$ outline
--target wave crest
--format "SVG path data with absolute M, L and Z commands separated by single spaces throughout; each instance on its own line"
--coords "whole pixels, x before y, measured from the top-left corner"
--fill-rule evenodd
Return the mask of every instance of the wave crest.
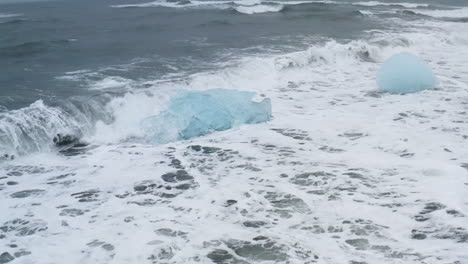
M 269 5 L 259 4 L 261 5 L 243 6 L 239 6 L 235 8 L 234 9 L 238 12 L 243 14 L 247 14 L 251 15 L 252 14 L 265 13 L 280 12 L 284 9 L 284 5 Z

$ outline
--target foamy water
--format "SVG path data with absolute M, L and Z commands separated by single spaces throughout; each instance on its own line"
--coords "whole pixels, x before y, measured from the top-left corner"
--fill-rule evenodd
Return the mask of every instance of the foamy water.
M 117 263 L 444 263 L 465 263 L 468 258 L 468 197 L 467 103 L 468 79 L 467 62 L 468 24 L 429 20 L 409 21 L 395 20 L 395 26 L 385 30 L 370 30 L 360 39 L 340 41 L 334 39 L 312 44 L 306 50 L 276 54 L 232 55 L 231 63 L 219 62 L 217 69 L 192 73 L 183 78 L 143 81 L 116 77 L 93 83 L 88 89 L 103 91 L 117 89 L 118 96 L 95 97 L 84 110 L 49 106 L 40 101 L 26 108 L 9 112 L 5 118 L 16 119 L 0 131 L 8 131 L 9 150 L 24 156 L 0 163 L 0 212 L 0 235 L 0 249 L 15 259 L 12 263 Z M 211 88 L 235 89 L 256 92 L 259 97 L 272 99 L 273 119 L 264 124 L 247 125 L 189 140 L 160 145 L 145 144 L 139 122 L 164 110 L 168 100 L 182 90 L 206 90 Z M 378 94 L 375 78 L 381 63 L 402 50 L 418 55 L 430 65 L 438 79 L 437 89 L 406 95 Z M 88 145 L 59 151 L 51 145 L 51 138 L 64 129 L 79 130 Z M 87 113 L 106 113 L 92 122 L 85 118 Z M 89 71 L 69 72 L 68 77 L 87 75 Z M 259 4 L 253 3 L 244 7 L 255 11 Z M 23 135 L 24 131 L 36 131 L 37 135 Z M 13 124 L 25 121 L 24 126 L 18 127 Z M 31 145 L 28 136 L 39 146 Z M 81 120 L 70 114 L 83 115 Z M 122 93 L 122 86 L 131 90 Z

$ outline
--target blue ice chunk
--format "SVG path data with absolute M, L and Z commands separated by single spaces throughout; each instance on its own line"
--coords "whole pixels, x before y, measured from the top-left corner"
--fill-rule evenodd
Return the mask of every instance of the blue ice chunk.
M 433 89 L 436 85 L 436 79 L 431 69 L 423 60 L 416 56 L 409 53 L 404 52 L 394 55 L 385 62 L 380 69 L 377 75 L 377 81 L 380 91 L 396 94 L 402 94 L 413 93 L 428 89 Z
M 178 140 L 183 140 L 203 135 L 208 134 L 214 131 L 223 131 L 242 124 L 254 124 L 269 121 L 272 115 L 271 108 L 271 101 L 267 98 L 258 103 L 251 100 L 256 93 L 235 90 L 215 89 L 203 91 L 187 91 L 173 98 L 169 103 L 168 109 L 158 115 L 149 117 L 143 120 L 141 124 L 147 139 L 153 143 L 165 143 Z

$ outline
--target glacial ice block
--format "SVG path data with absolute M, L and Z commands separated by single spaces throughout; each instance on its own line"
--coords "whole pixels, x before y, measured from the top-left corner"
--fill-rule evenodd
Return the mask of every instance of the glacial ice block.
M 416 56 L 409 53 L 404 52 L 392 56 L 391 58 L 384 62 L 377 75 L 377 81 L 380 91 L 396 94 L 402 94 L 413 93 L 428 89 L 436 88 L 436 79 L 431 69 L 423 60 Z
M 272 115 L 271 108 L 271 101 L 267 98 L 259 102 L 251 101 L 256 93 L 242 91 L 219 89 L 212 89 L 204 91 L 192 91 L 184 92 L 180 95 L 173 98 L 169 103 L 168 109 L 158 115 L 149 117 L 143 120 L 141 124 L 147 139 L 153 143 L 165 143 L 177 140 L 182 140 L 207 134 L 216 131 L 226 130 L 242 124 L 254 124 L 269 121 Z

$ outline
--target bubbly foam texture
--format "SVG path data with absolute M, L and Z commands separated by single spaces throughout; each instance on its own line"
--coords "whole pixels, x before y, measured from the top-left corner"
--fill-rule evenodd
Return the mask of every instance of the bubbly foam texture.
M 2 241 L 13 242 L 18 246 L 5 249 L 12 254 L 28 250 L 18 259 L 26 263 L 51 263 L 66 259 L 73 263 L 133 263 L 165 261 L 169 263 L 219 263 L 223 260 L 240 263 L 290 262 L 299 264 L 314 260 L 318 263 L 461 263 L 468 258 L 466 250 L 468 200 L 466 194 L 467 157 L 466 142 L 468 127 L 466 114 L 467 58 L 459 54 L 468 41 L 466 24 L 428 22 L 423 24 L 413 24 L 414 32 L 371 32 L 368 40 L 339 43 L 332 40 L 304 51 L 277 56 L 243 57 L 237 66 L 193 75 L 180 83 L 160 84 L 149 91 L 128 93 L 105 104 L 116 120 L 107 128 L 98 128 L 97 136 L 112 137 L 114 133 L 132 135 L 138 132 L 118 130 L 132 127 L 138 119 L 164 109 L 165 98 L 157 99 L 163 88 L 202 90 L 212 87 L 253 91 L 272 99 L 273 119 L 268 123 L 246 126 L 205 136 L 158 146 L 138 144 L 134 142 L 105 144 L 80 155 L 67 157 L 43 153 L 11 161 L 0 168 L 0 175 L 5 175 L 0 190 L 0 211 L 9 213 L 0 215 Z M 402 96 L 376 94 L 375 77 L 381 62 L 399 51 L 409 51 L 425 59 L 440 80 L 440 89 Z M 60 112 L 37 102 L 36 108 L 59 117 Z
M 106 107 L 108 112 L 113 113 L 114 119 L 112 123 L 107 123 L 100 121 L 96 124 L 96 132 L 88 139 L 93 142 L 106 143 L 114 143 L 116 142 L 141 138 L 144 136 L 144 131 L 142 130 L 140 125 L 141 121 L 148 117 L 159 114 L 163 110 L 164 110 L 171 96 L 176 93 L 166 90 L 165 94 L 159 91 L 155 94 L 149 92 L 143 93 L 127 93 L 122 97 L 112 100 Z

